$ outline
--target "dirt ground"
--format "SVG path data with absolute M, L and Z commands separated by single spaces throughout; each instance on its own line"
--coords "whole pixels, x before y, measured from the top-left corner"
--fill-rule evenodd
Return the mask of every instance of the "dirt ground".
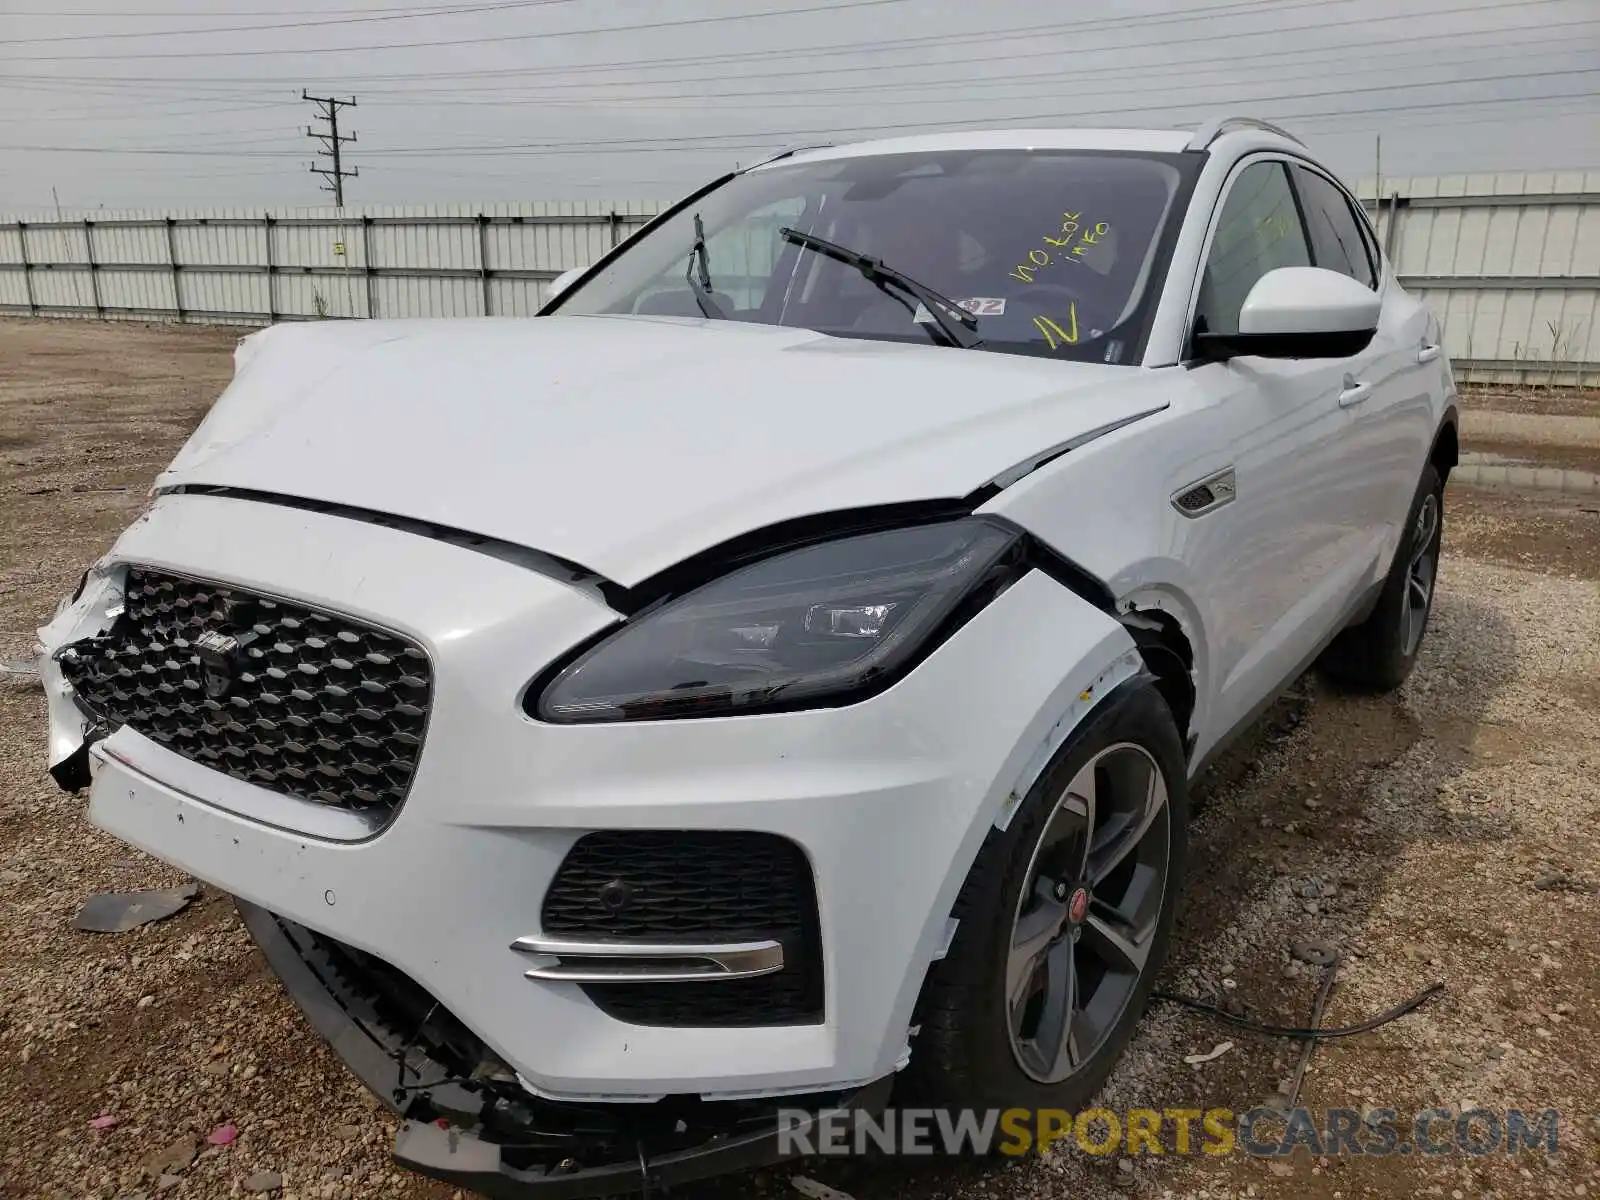
M 1294 939 L 1324 938 L 1345 956 L 1324 1022 L 1354 1024 L 1439 981 L 1444 996 L 1375 1032 L 1318 1046 L 1302 1094 L 1312 1108 L 1559 1108 L 1559 1153 L 1347 1158 L 1092 1157 L 1073 1151 L 1021 1162 L 938 1167 L 813 1161 L 672 1194 L 702 1199 L 801 1196 L 790 1179 L 802 1174 L 862 1200 L 1052 1197 L 1205 1197 L 1600 1196 L 1600 703 L 1600 501 L 1449 489 L 1445 565 L 1423 661 L 1399 695 L 1377 699 L 1341 696 L 1311 675 L 1200 785 L 1189 881 L 1165 986 L 1282 1025 L 1306 1022 L 1318 979 L 1288 953 Z M 0 1197 L 230 1197 L 260 1171 L 282 1176 L 278 1197 L 448 1198 L 452 1191 L 394 1169 L 387 1157 L 393 1126 L 306 1026 L 252 948 L 225 897 L 209 890 L 183 914 L 135 933 L 96 936 L 71 929 L 72 915 L 91 893 L 181 883 L 178 874 L 89 827 L 81 799 L 60 794 L 43 769 L 43 699 L 28 680 L 0 676 Z M 0 320 L 0 661 L 28 657 L 35 628 L 143 503 L 143 490 L 228 379 L 236 330 Z M 1250 1109 L 1279 1091 L 1299 1047 L 1158 1002 L 1101 1097 L 1107 1107 Z M 1467 397 L 1466 449 L 1505 448 L 1541 464 L 1593 450 L 1543 420 L 1600 417 L 1597 395 L 1488 392 Z M 1182 1061 L 1227 1040 L 1234 1048 L 1200 1067 Z M 238 1131 L 225 1148 L 203 1140 L 224 1124 Z

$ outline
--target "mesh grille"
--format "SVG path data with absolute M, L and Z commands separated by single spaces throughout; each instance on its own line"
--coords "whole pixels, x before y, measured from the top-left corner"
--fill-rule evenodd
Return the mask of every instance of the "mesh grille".
M 420 753 L 431 696 L 431 667 L 424 651 L 409 641 L 353 620 L 231 586 L 202 582 L 140 567 L 128 572 L 124 612 L 106 634 L 73 644 L 60 663 L 86 709 L 113 727 L 125 725 L 194 761 L 289 796 L 354 810 L 392 811 L 406 795 Z
M 602 831 L 583 836 L 570 851 L 543 900 L 542 931 L 551 936 L 714 943 L 777 939 L 785 945 L 785 969 L 753 979 L 669 984 L 611 983 L 584 985 L 589 998 L 613 1016 L 636 1024 L 720 1027 L 812 1023 L 822 1019 L 822 968 L 814 883 L 808 862 L 796 844 L 772 834 L 724 831 Z
M 797 845 L 769 834 L 735 832 L 603 831 L 581 837 L 565 859 L 543 903 L 543 928 L 550 934 L 675 939 L 687 941 L 733 941 L 802 926 L 810 871 Z M 621 882 L 630 894 L 621 908 L 608 907 L 602 894 L 614 882 Z
M 668 984 L 601 983 L 584 985 L 585 992 L 596 1005 L 613 1018 L 635 1025 L 692 1028 L 737 1028 L 814 1024 L 821 1021 L 820 970 L 814 980 L 802 964 L 771 975 L 749 979 Z

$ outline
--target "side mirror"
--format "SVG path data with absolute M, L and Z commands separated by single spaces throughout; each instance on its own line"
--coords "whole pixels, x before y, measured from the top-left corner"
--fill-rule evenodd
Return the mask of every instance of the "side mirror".
M 564 271 L 549 284 L 546 297 L 546 301 L 553 299 L 569 287 L 583 272 L 586 268 L 575 268 Z
M 1253 286 L 1242 305 L 1238 333 L 1197 333 L 1196 346 L 1202 355 L 1219 361 L 1239 356 L 1258 356 L 1289 359 L 1350 357 L 1364 349 L 1376 333 L 1381 307 L 1379 296 L 1362 284 L 1338 272 L 1316 267 L 1281 267 L 1265 273 Z

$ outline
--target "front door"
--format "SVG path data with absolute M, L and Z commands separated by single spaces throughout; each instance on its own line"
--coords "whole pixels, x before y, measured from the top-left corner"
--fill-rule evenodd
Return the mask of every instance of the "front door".
M 1358 358 L 1337 360 L 1273 360 L 1250 356 L 1190 370 L 1196 453 L 1172 484 L 1182 514 L 1184 489 L 1217 470 L 1231 470 L 1232 499 L 1178 520 L 1192 549 L 1187 561 L 1207 564 L 1195 597 L 1211 635 L 1213 698 L 1197 752 L 1245 718 L 1304 664 L 1345 615 L 1363 569 L 1362 499 L 1348 479 L 1350 418 L 1346 405 L 1365 363 Z M 1235 332 L 1244 299 L 1261 275 L 1278 267 L 1312 265 L 1312 251 L 1284 161 L 1259 157 L 1238 168 L 1225 192 L 1205 260 L 1194 321 L 1196 330 Z

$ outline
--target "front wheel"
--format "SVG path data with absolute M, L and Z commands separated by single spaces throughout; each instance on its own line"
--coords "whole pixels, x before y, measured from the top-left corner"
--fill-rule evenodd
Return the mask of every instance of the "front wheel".
M 1099 1088 L 1132 1035 L 1167 951 L 1174 905 L 1186 855 L 1186 769 L 1179 736 L 1170 711 L 1150 680 L 1127 684 L 1069 740 L 1025 798 L 1007 829 L 990 831 L 956 906 L 959 925 L 948 955 L 931 968 L 919 1008 L 920 1032 L 915 1040 L 906 1082 L 924 1098 L 939 1103 L 980 1107 L 1080 1107 Z

